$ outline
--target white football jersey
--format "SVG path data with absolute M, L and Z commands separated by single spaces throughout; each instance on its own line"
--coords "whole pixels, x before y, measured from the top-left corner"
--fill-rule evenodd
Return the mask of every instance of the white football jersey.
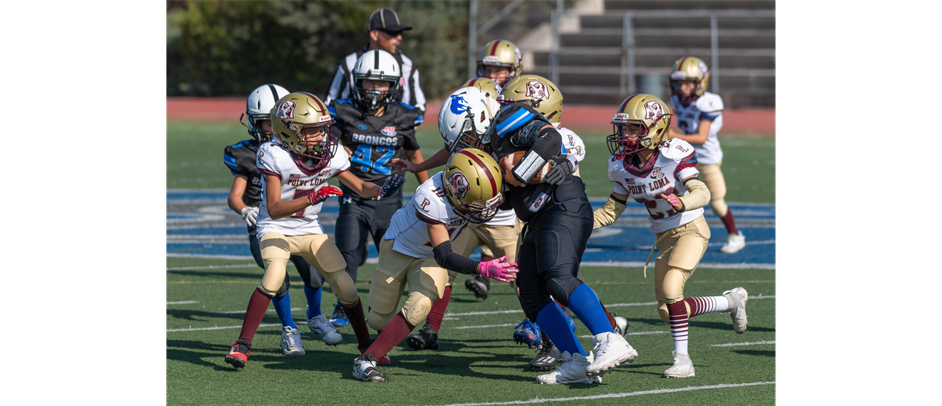
M 315 172 L 307 164 L 312 162 L 305 158 L 305 163 L 276 143 L 270 142 L 260 146 L 257 155 L 257 168 L 262 175 L 262 198 L 258 216 L 258 238 L 269 232 L 277 232 L 286 235 L 324 234 L 317 219 L 323 203 L 307 207 L 289 216 L 275 220 L 269 217 L 265 195 L 267 184 L 267 175 L 277 176 L 281 181 L 281 197 L 283 201 L 301 198 L 307 199 L 308 195 L 315 193 L 332 178 L 350 167 L 349 157 L 344 148 L 338 146 L 334 155 L 325 168 Z
M 580 137 L 570 129 L 563 127 L 559 127 L 559 123 L 554 125 L 562 138 L 563 145 L 566 150 L 567 157 L 573 165 L 574 171 L 578 168 L 578 164 L 585 158 L 585 147 L 584 143 Z
M 673 109 L 675 128 L 680 129 L 685 135 L 698 134 L 699 126 L 702 119 L 711 119 L 710 131 L 706 142 L 702 145 L 692 145 L 696 149 L 698 162 L 705 164 L 715 164 L 722 161 L 723 153 L 717 135 L 723 124 L 722 111 L 724 107 L 721 97 L 715 93 L 705 92 L 696 101 L 685 107 L 680 103 L 680 99 L 676 95 L 671 98 Z
M 394 239 L 393 250 L 402 254 L 417 258 L 433 257 L 433 250 L 428 233 L 427 223 L 431 222 L 445 225 L 452 240 L 466 227 L 468 222 L 456 214 L 448 201 L 442 185 L 443 172 L 438 172 L 418 187 L 415 193 L 409 202 L 395 213 L 383 239 Z
M 609 163 L 609 180 L 615 183 L 614 192 L 621 194 L 630 194 L 634 200 L 645 205 L 651 223 L 650 232 L 659 233 L 690 222 L 703 214 L 703 208 L 678 213 L 669 202 L 661 198 L 660 194 L 668 194 L 673 193 L 679 197 L 687 195 L 689 191 L 683 186 L 682 179 L 700 174 L 696 167 L 697 155 L 693 147 L 684 140 L 674 139 L 660 145 L 643 168 L 638 168 L 631 164 L 632 155 L 618 161 L 613 155 Z

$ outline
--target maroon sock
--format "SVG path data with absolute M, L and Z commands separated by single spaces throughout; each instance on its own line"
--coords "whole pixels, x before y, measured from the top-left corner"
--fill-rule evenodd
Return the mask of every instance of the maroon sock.
M 693 317 L 701 314 L 714 312 L 717 307 L 716 302 L 716 298 L 712 297 L 693 297 L 691 298 L 686 298 L 682 301 L 688 305 L 690 309 L 689 317 Z
M 257 288 L 251 296 L 247 309 L 246 314 L 243 321 L 243 325 L 238 339 L 245 339 L 251 342 L 271 302 L 271 298 L 264 294 Z
M 603 310 L 610 323 L 612 328 L 615 329 L 616 327 L 616 323 L 614 317 L 607 309 L 603 304 L 602 306 Z
M 365 320 L 361 302 L 359 297 L 356 302 L 352 304 L 343 304 L 344 311 L 356 335 L 359 347 L 364 347 L 370 342 L 370 336 L 367 325 Z
M 378 358 L 384 357 L 388 352 L 405 339 L 415 327 L 407 322 L 401 310 L 388 322 L 374 342 L 365 352 L 369 352 Z
M 487 256 L 482 254 L 481 257 L 481 262 L 484 262 L 489 261 L 495 259 L 494 257 Z
M 734 222 L 733 215 L 730 209 L 727 209 L 727 214 L 721 218 L 727 230 L 729 235 L 735 234 L 739 234 Z
M 451 294 L 452 290 L 452 286 L 446 286 L 442 298 L 433 302 L 431 309 L 426 319 L 427 323 L 432 325 L 436 333 L 439 331 L 444 315 L 446 309 L 450 301 Z

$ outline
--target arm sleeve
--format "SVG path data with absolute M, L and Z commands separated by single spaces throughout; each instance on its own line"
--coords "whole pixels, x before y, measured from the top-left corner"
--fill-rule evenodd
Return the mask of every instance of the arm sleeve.
M 690 193 L 679 198 L 684 205 L 684 211 L 694 210 L 705 206 L 709 203 L 711 196 L 710 192 L 704 183 L 697 179 L 693 178 L 685 182 L 684 185 Z
M 602 208 L 598 209 L 593 212 L 593 230 L 613 224 L 626 208 L 626 201 L 622 201 L 612 196 L 610 196 L 607 202 Z
M 471 260 L 453 252 L 451 245 L 451 241 L 446 241 L 433 248 L 433 252 L 436 262 L 442 267 L 449 270 L 465 274 L 472 275 L 477 274 L 477 269 L 479 262 Z

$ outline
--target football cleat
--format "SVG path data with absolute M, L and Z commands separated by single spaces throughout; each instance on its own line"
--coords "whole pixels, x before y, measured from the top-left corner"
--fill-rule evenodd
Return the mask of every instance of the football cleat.
M 526 317 L 522 322 L 515 326 L 515 331 L 513 335 L 514 342 L 518 344 L 527 344 L 532 349 L 539 349 L 542 343 L 541 332 L 537 324 L 532 322 Z
M 601 376 L 589 376 L 585 373 L 587 369 L 593 361 L 593 355 L 591 351 L 588 356 L 577 354 L 572 355 L 567 351 L 562 354 L 563 364 L 559 366 L 556 370 L 548 374 L 538 376 L 537 381 L 541 384 L 566 384 L 579 383 L 586 384 L 601 383 Z
M 587 375 L 592 376 L 600 376 L 610 371 L 624 362 L 633 362 L 634 358 L 638 355 L 637 351 L 621 336 L 617 334 L 605 332 L 592 337 L 592 340 L 596 354 L 595 358 L 591 365 L 586 370 Z
M 283 354 L 287 356 L 301 356 L 306 354 L 300 337 L 301 333 L 298 329 L 288 326 L 284 326 L 281 335 L 281 345 Z
M 740 232 L 737 234 L 729 234 L 727 243 L 720 249 L 721 252 L 730 254 L 740 252 L 745 246 L 745 236 Z
M 470 278 L 466 280 L 465 285 L 468 290 L 474 293 L 476 298 L 486 299 L 488 295 L 489 289 L 489 283 L 486 277 L 479 275 L 474 278 Z
M 308 326 L 313 333 L 320 335 L 325 344 L 330 345 L 337 345 L 341 343 L 343 339 L 342 336 L 332 324 L 328 322 L 326 318 L 322 313 L 307 320 Z
M 748 294 L 746 290 L 740 286 L 736 288 L 723 292 L 723 296 L 726 297 L 729 302 L 729 309 L 728 311 L 731 315 L 734 329 L 736 333 L 740 334 L 746 331 L 748 322 L 745 307 L 748 300 Z
M 251 353 L 251 344 L 249 340 L 243 339 L 238 339 L 233 345 L 228 353 L 225 357 L 225 362 L 230 364 L 237 368 L 245 367 L 248 357 Z
M 664 377 L 680 378 L 691 377 L 695 376 L 694 366 L 688 354 L 679 354 L 674 351 L 672 352 L 673 358 L 673 365 L 663 373 Z
M 544 341 L 541 349 L 537 355 L 529 364 L 530 368 L 534 370 L 550 370 L 556 367 L 562 360 L 562 355 L 557 347 L 551 341 L 547 340 Z
M 614 329 L 615 333 L 621 336 L 625 336 L 627 328 L 630 326 L 628 320 L 624 317 L 618 316 L 612 312 L 612 315 L 615 321 L 616 325 L 613 329 Z
M 387 354 L 377 359 L 377 365 L 389 365 L 391 364 L 391 360 L 388 356 L 388 354 Z M 362 347 L 358 347 L 359 352 L 360 350 L 361 355 L 365 354 L 366 351 L 373 342 L 376 339 L 372 339 L 366 346 Z
M 376 369 L 377 363 L 377 358 L 371 353 L 367 353 L 355 359 L 353 371 L 353 377 L 358 380 L 366 382 L 387 382 L 388 378 Z
M 412 334 L 407 337 L 407 343 L 409 347 L 415 350 L 434 349 L 438 349 L 437 339 L 438 341 L 438 335 L 430 324 L 425 324 L 418 334 Z
M 349 320 L 344 311 L 342 306 L 339 302 L 335 305 L 335 309 L 332 317 L 329 321 L 333 326 L 338 327 L 343 327 L 347 326 Z

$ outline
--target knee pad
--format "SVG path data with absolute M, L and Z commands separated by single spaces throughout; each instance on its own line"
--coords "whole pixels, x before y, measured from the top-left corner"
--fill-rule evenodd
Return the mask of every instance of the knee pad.
M 582 281 L 570 275 L 560 275 L 549 279 L 546 284 L 546 288 L 554 298 L 563 306 L 567 306 L 569 298 L 573 291 L 584 283 Z
M 277 258 L 275 259 L 266 259 L 266 270 L 258 286 L 259 290 L 268 297 L 274 297 L 284 285 L 286 274 L 286 265 L 287 261 L 283 259 Z
M 290 282 L 289 277 L 286 272 L 285 277 L 280 289 L 278 291 L 274 296 L 279 298 L 284 297 L 288 292 L 289 287 L 290 289 Z
M 393 317 L 394 313 L 386 314 L 378 314 L 375 310 L 371 308 L 368 313 L 367 318 L 367 324 L 372 328 L 377 331 L 383 330 L 385 326 L 389 321 Z
M 666 303 L 662 301 L 658 301 L 657 310 L 660 317 L 665 323 L 669 325 L 669 314 L 668 310 L 667 305 Z
M 407 322 L 413 326 L 421 324 L 425 319 L 431 309 L 432 301 L 428 296 L 418 292 L 411 292 L 403 306 L 402 312 Z
M 349 274 L 345 272 L 333 272 L 324 274 L 325 279 L 331 287 L 333 293 L 342 304 L 354 304 L 358 298 L 358 294 L 353 280 Z

